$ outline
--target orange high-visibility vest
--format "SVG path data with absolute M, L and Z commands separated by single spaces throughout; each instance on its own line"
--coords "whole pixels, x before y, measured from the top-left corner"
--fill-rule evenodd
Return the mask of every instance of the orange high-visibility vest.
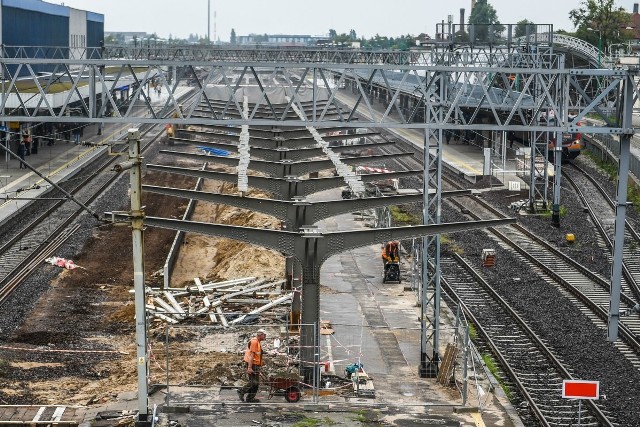
M 257 337 L 253 337 L 250 341 L 243 360 L 248 363 L 250 363 L 254 366 L 263 366 L 262 354 L 262 350 L 260 342 Z

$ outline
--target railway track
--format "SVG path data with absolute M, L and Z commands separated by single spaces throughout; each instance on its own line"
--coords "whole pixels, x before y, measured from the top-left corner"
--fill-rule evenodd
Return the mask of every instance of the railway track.
M 0 248 L 0 305 L 4 302 L 11 294 L 48 257 L 79 229 L 71 224 L 86 211 L 71 200 L 67 200 L 59 190 L 54 188 L 49 191 L 50 198 L 59 200 L 48 204 L 47 208 L 37 212 L 28 222 L 19 225 L 11 224 L 12 230 L 5 233 L 5 242 Z M 112 166 L 122 159 L 118 156 L 109 156 L 106 151 L 95 159 L 85 169 L 88 173 L 66 182 L 61 186 L 70 194 L 85 205 L 89 205 L 108 189 L 122 174 L 107 173 Z M 141 136 L 151 135 L 141 147 L 142 152 L 147 151 L 163 132 L 152 133 L 157 129 L 157 125 L 142 125 Z M 129 148 L 125 146 L 121 149 L 125 152 Z
M 589 213 L 591 219 L 599 233 L 600 240 L 606 250 L 610 265 L 612 261 L 613 242 L 611 236 L 614 236 L 615 203 L 604 188 L 591 176 L 573 163 L 570 168 L 576 171 L 577 175 L 567 172 L 567 168 L 564 169 L 564 177 L 572 187 Z M 621 283 L 623 292 L 633 296 L 636 301 L 640 301 L 640 263 L 635 261 L 640 253 L 637 249 L 640 245 L 640 236 L 628 219 L 625 223 L 623 258 L 623 277 Z M 596 191 L 588 191 L 592 188 Z
M 442 258 L 440 267 L 447 272 L 447 277 L 442 280 L 443 289 L 462 307 L 467 317 L 474 325 L 508 376 L 506 383 L 509 388 L 515 387 L 526 401 L 527 405 L 520 405 L 520 417 L 527 421 L 526 412 L 530 412 L 540 425 L 546 426 L 563 425 L 571 425 L 577 421 L 578 407 L 577 402 L 558 402 L 556 397 L 564 379 L 572 379 L 570 372 L 536 333 L 472 266 L 459 255 L 454 254 L 454 258 Z M 581 416 L 585 424 L 613 425 L 606 415 L 590 401 L 588 413 L 585 407 Z

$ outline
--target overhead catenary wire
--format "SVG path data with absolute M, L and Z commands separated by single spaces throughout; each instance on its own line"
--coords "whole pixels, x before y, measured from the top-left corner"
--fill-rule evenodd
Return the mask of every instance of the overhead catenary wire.
M 70 200 L 74 202 L 90 214 L 99 221 L 105 220 L 97 214 L 97 213 L 87 206 L 61 187 L 48 178 L 42 174 L 36 169 L 30 165 L 26 161 L 22 161 L 29 169 L 60 191 Z M 0 146 L 3 150 L 16 158 L 19 156 L 1 143 Z

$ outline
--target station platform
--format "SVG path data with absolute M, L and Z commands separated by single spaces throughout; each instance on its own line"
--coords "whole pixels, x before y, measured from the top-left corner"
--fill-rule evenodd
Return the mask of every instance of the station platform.
M 109 149 L 108 145 L 125 140 L 129 129 L 133 127 L 140 127 L 135 122 L 126 124 L 106 124 L 100 133 L 99 124 L 92 124 L 84 128 L 80 144 L 76 144 L 71 140 L 65 140 L 61 134 L 53 144 L 49 145 L 52 135 L 40 135 L 36 133 L 32 134 L 32 141 L 41 140 L 36 152 L 25 156 L 26 168 L 20 168 L 20 160 L 0 148 L 0 225 L 8 221 L 36 199 L 41 199 L 46 192 L 50 190 L 52 186 L 44 177 L 56 184 L 68 179 L 78 173 L 83 166 Z M 159 106 L 164 105 L 169 97 L 166 93 L 159 94 L 153 93 L 151 97 L 152 105 Z M 190 91 L 190 87 L 179 87 L 176 92 L 176 97 L 180 97 Z
M 0 168 L 0 224 L 4 223 L 15 216 L 25 207 L 37 199 L 41 198 L 53 186 L 44 177 L 53 182 L 58 183 L 67 179 L 76 174 L 83 166 L 108 149 L 107 144 L 123 137 L 130 125 L 122 126 L 106 126 L 103 135 L 98 135 L 98 124 L 85 127 L 83 141 L 92 145 L 77 144 L 60 138 L 51 145 L 42 142 L 36 151 L 24 157 L 28 168 L 20 168 L 20 160 L 6 153 L 1 157 Z M 48 138 L 50 135 L 41 135 Z M 34 139 L 40 135 L 34 135 Z

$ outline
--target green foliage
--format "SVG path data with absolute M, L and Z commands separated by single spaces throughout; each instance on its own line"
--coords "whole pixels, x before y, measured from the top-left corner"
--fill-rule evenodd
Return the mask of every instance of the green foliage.
M 566 216 L 568 212 L 566 206 L 562 205 L 560 207 L 560 218 L 562 218 Z M 541 217 L 546 218 L 548 219 L 552 217 L 553 212 L 549 209 L 550 210 L 547 210 L 541 214 Z
M 618 178 L 618 166 L 615 164 L 601 159 L 590 152 L 585 150 L 584 153 L 592 159 L 596 163 L 597 167 L 604 171 L 612 181 L 616 182 Z M 628 185 L 627 194 L 627 201 L 631 203 L 630 209 L 637 210 L 640 205 L 640 187 L 633 182 L 631 180 Z
M 491 373 L 497 380 L 509 400 L 511 400 L 511 392 L 508 386 L 504 382 L 500 374 L 498 366 L 490 354 L 483 354 L 482 357 L 484 363 L 487 367 Z
M 477 24 L 475 31 L 475 40 L 485 42 L 490 40 L 490 38 L 497 39 L 497 35 L 504 30 L 504 26 L 500 24 L 496 11 L 488 2 L 488 0 L 478 0 L 469 17 L 469 24 Z M 490 29 L 489 24 L 493 24 L 493 34 L 488 33 Z
M 459 255 L 463 255 L 464 253 L 464 249 L 460 246 L 446 234 L 441 234 L 440 237 L 440 241 L 441 245 L 445 246 L 450 250 L 455 253 Z
M 318 426 L 322 424 L 322 420 L 315 418 L 309 418 L 305 417 L 304 419 L 297 421 L 294 425 L 293 423 L 293 427 L 313 427 Z
M 470 323 L 469 324 L 469 336 L 472 341 L 473 341 L 477 340 L 478 336 L 478 333 L 474 325 Z
M 624 29 L 632 24 L 631 15 L 622 7 L 615 7 L 615 0 L 582 0 L 579 7 L 570 11 L 569 16 L 571 20 L 576 28 L 575 36 L 592 44 L 599 47 L 606 53 L 608 46 L 614 43 L 618 43 L 632 38 L 633 32 Z
M 526 35 L 527 33 L 527 28 L 529 34 L 534 34 L 536 30 L 535 24 L 531 21 L 525 19 L 518 22 L 517 23 L 514 32 L 514 37 L 522 37 Z
M 422 220 L 421 218 L 407 212 L 400 207 L 396 206 L 391 206 L 390 209 L 391 216 L 394 224 L 399 224 L 397 223 L 414 225 L 421 224 Z

